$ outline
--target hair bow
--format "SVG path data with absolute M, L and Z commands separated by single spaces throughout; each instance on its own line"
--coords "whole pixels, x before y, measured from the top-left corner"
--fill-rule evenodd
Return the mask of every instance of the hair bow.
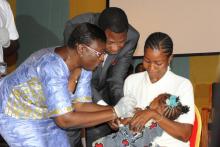
M 171 95 L 167 100 L 166 98 L 166 103 L 169 107 L 173 108 L 177 106 L 179 102 L 179 100 L 177 96 Z

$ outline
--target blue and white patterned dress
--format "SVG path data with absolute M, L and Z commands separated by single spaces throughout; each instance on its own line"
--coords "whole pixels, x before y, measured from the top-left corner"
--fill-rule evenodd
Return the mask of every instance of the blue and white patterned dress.
M 68 89 L 68 80 L 70 73 L 68 67 L 60 56 L 54 52 L 54 48 L 45 48 L 33 54 L 22 64 L 16 69 L 16 71 L 7 76 L 0 81 L 0 133 L 10 146 L 17 147 L 27 147 L 31 146 L 42 147 L 70 147 L 69 142 L 65 131 L 58 127 L 53 120 L 54 117 L 61 115 L 74 110 L 71 103 L 78 102 L 91 102 L 91 92 L 90 83 L 92 72 L 84 70 L 83 69 L 75 92 L 73 95 Z

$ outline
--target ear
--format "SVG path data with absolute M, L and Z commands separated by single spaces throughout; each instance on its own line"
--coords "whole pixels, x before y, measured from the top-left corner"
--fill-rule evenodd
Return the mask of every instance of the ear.
M 80 57 L 84 56 L 83 55 L 84 49 L 82 45 L 81 44 L 77 44 L 76 47 L 77 52 Z
M 173 55 L 171 55 L 168 60 L 169 66 L 173 58 Z

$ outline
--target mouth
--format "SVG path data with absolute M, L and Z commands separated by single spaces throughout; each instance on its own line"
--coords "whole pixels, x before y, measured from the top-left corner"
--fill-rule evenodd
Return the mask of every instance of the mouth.
M 93 71 L 94 71 L 99 67 L 97 66 L 92 69 L 90 70 Z
M 113 51 L 106 49 L 106 53 L 109 54 L 113 55 L 119 53 L 120 51 L 121 50 L 115 51 Z
M 106 52 L 109 54 L 114 55 L 119 53 L 119 51 L 115 51 L 111 52 Z
M 155 72 L 150 72 L 149 70 L 148 74 L 153 77 L 157 75 L 157 73 Z

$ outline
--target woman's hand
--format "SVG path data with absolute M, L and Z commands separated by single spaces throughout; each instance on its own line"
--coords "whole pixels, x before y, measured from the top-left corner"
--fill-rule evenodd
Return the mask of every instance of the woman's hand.
M 139 132 L 144 128 L 146 123 L 155 115 L 157 115 L 157 112 L 153 110 L 147 109 L 139 111 L 138 112 L 137 110 L 134 116 L 130 122 L 129 125 L 130 129 L 134 131 L 135 132 Z
M 112 129 L 116 131 L 117 130 L 118 130 L 120 122 L 119 118 L 117 118 L 117 119 L 109 121 L 108 123 L 107 121 L 108 124 L 111 128 Z
M 120 119 L 120 123 L 124 125 L 128 125 L 130 122 L 132 118 L 133 117 L 129 117 L 129 118 Z

